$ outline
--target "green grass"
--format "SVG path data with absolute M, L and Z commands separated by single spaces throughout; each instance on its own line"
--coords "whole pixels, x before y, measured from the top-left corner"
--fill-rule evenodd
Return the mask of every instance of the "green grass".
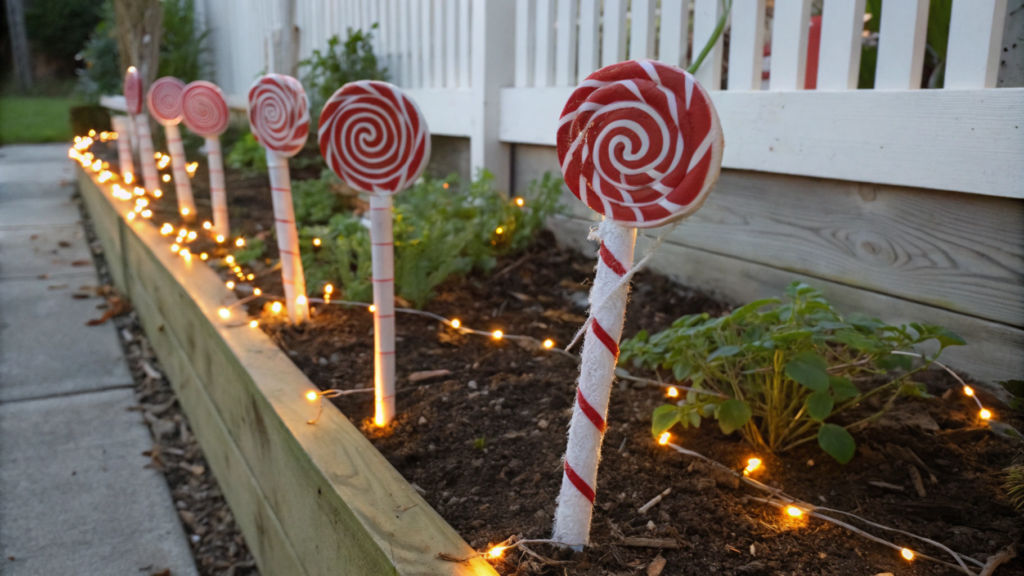
M 11 96 L 0 98 L 0 145 L 23 143 L 38 143 L 71 141 L 73 137 L 68 110 L 73 106 L 77 105 L 81 102 L 74 98 L 44 97 L 16 97 Z

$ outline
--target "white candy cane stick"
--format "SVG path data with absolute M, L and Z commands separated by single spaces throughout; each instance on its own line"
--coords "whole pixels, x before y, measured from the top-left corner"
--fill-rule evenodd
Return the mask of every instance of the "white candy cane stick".
M 213 230 L 215 234 L 222 235 L 226 237 L 230 235 L 230 228 L 228 214 L 222 154 L 219 137 L 214 136 L 205 138 L 208 161 L 208 165 L 213 216 Z
M 111 115 L 111 121 L 113 130 L 117 133 L 117 146 L 119 167 L 122 178 L 126 184 L 131 184 L 134 180 L 134 166 L 127 117 L 119 115 Z
M 134 118 L 139 143 L 140 155 L 140 159 L 142 166 L 144 186 L 146 190 L 151 192 L 160 189 L 160 183 L 154 156 L 154 148 L 151 135 L 148 115 L 144 113 L 139 113 Z
M 177 124 L 166 124 L 165 129 L 170 152 L 174 184 L 180 213 L 185 221 L 192 221 L 196 215 L 196 210 L 189 177 L 185 165 L 185 155 L 180 132 Z
M 632 266 L 637 229 L 625 227 L 605 219 L 597 232 L 601 242 L 595 280 L 590 293 L 590 303 L 604 303 L 599 309 L 591 309 L 590 314 L 593 319 L 584 340 L 579 381 L 570 427 L 564 466 L 563 480 L 554 522 L 553 540 L 574 545 L 577 550 L 589 541 L 592 509 L 597 487 L 596 481 L 601 448 L 615 367 L 629 289 L 628 284 L 620 285 L 618 281 Z
M 370 232 L 371 240 L 373 299 L 375 308 L 374 315 L 375 375 L 375 423 L 381 427 L 391 421 L 395 414 L 395 376 L 396 372 L 395 355 L 394 266 L 392 196 L 384 194 L 372 194 L 370 198 Z
M 289 319 L 294 325 L 309 319 L 309 314 L 303 269 L 298 244 L 298 237 L 294 215 L 288 160 L 267 149 L 266 153 L 270 179 L 276 228 L 286 303 Z

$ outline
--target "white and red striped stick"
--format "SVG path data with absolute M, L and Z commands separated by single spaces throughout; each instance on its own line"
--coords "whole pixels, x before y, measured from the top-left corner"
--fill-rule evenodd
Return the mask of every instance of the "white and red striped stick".
M 563 111 L 557 134 L 558 155 L 566 184 L 575 195 L 605 218 L 595 235 L 601 243 L 595 281 L 590 294 L 591 310 L 586 329 L 577 394 L 570 424 L 562 484 L 555 516 L 553 540 L 581 549 L 588 541 L 597 486 L 598 466 L 628 293 L 637 228 L 655 227 L 687 217 L 700 207 L 720 173 L 723 144 L 721 129 L 709 96 L 691 75 L 675 67 L 652 61 L 628 61 L 603 68 L 587 77 L 572 94 Z
M 127 184 L 132 184 L 134 181 L 134 166 L 131 147 L 129 124 L 126 116 L 116 115 L 111 115 L 111 121 L 113 130 L 117 133 L 117 145 L 119 169 L 123 181 Z
M 334 93 L 325 105 L 320 117 L 319 134 L 320 149 L 329 167 L 353 188 L 370 194 L 375 346 L 375 422 L 379 427 L 388 424 L 395 416 L 395 349 L 393 220 L 392 195 L 408 188 L 422 173 L 430 158 L 430 133 L 424 118 L 415 102 L 394 85 L 377 81 L 359 81 L 347 84 Z
M 168 76 L 156 80 L 148 91 L 147 102 L 150 113 L 164 126 L 171 158 L 173 178 L 180 214 L 185 221 L 193 221 L 197 215 L 189 177 L 185 165 L 185 155 L 178 124 L 182 121 L 183 113 L 181 95 L 185 85 L 181 80 Z
M 154 156 L 154 148 L 151 135 L 148 116 L 144 111 L 143 105 L 144 95 L 141 76 L 133 65 L 126 72 L 123 89 L 128 113 L 132 116 L 132 120 L 135 126 L 136 138 L 138 144 L 143 177 L 143 183 L 146 190 L 152 191 L 160 189 L 160 182 Z
M 290 321 L 297 324 L 309 319 L 309 314 L 303 268 L 300 255 L 292 200 L 288 158 L 298 153 L 302 148 L 308 136 L 309 126 L 308 98 L 300 82 L 293 77 L 276 74 L 267 74 L 257 79 L 251 87 L 248 93 L 250 126 L 255 137 L 266 149 L 272 194 L 286 303 Z
M 189 83 L 182 92 L 181 99 L 184 124 L 193 132 L 205 138 L 210 180 L 211 202 L 213 214 L 213 233 L 227 237 L 230 233 L 222 155 L 219 137 L 228 126 L 230 115 L 226 101 L 220 89 L 213 83 L 201 80 Z

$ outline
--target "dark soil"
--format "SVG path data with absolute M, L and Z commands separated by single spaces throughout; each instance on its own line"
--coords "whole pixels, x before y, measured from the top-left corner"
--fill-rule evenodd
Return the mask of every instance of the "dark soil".
M 578 370 L 573 358 L 509 341 L 456 333 L 435 320 L 408 314 L 398 316 L 398 419 L 384 430 L 372 426 L 372 394 L 343 395 L 334 402 L 406 478 L 424 491 L 426 500 L 475 548 L 481 550 L 512 535 L 547 539 L 562 476 L 561 463 Z M 618 383 L 612 395 L 591 538 L 587 552 L 571 557 L 551 547 L 537 546 L 535 551 L 570 562 L 556 569 L 517 553 L 495 564 L 502 574 L 617 574 L 658 573 L 651 564 L 660 555 L 667 563 L 662 574 L 869 575 L 883 573 L 923 575 L 953 574 L 957 571 L 920 559 L 908 564 L 897 552 L 820 520 L 786 518 L 776 509 L 747 499 L 761 494 L 701 471 L 691 459 L 655 443 L 650 435 L 650 413 L 664 401 L 661 390 Z M 1002 472 L 1020 452 L 1019 446 L 979 425 L 976 409 L 946 372 L 928 371 L 918 376 L 934 399 L 900 399 L 888 417 L 858 435 L 858 454 L 848 465 L 839 465 L 812 443 L 780 456 L 756 453 L 736 435 L 724 436 L 712 422 L 676 435 L 676 442 L 738 470 L 755 454 L 766 461 L 756 478 L 809 502 L 855 513 L 873 521 L 931 538 L 981 561 L 1021 538 L 1024 526 L 1001 490 Z M 527 253 L 502 259 L 491 276 L 479 274 L 445 283 L 426 309 L 476 329 L 551 338 L 564 347 L 585 318 L 587 293 L 595 261 L 555 246 L 552 235 L 544 233 Z M 364 308 L 316 304 L 309 324 L 291 328 L 256 299 L 248 310 L 319 388 L 372 388 L 372 318 Z M 645 271 L 635 278 L 624 336 L 662 329 L 678 316 L 696 312 L 723 313 L 728 305 Z M 227 180 L 234 224 L 270 229 L 270 191 L 232 176 Z M 1002 420 L 1021 430 L 1024 420 L 978 386 L 982 399 Z M 654 549 L 626 547 L 625 537 L 668 538 L 677 548 Z M 948 560 L 942 553 L 898 534 L 879 533 L 899 545 Z M 266 296 L 280 293 L 280 278 L 266 273 L 255 280 Z M 644 516 L 637 509 L 670 486 L 673 492 Z M 1024 560 L 1017 558 L 995 574 L 1024 574 Z M 919 496 L 911 479 L 911 466 L 923 475 L 926 496 Z M 413 373 L 448 369 L 443 377 L 414 381 Z M 197 199 L 204 197 L 196 177 Z M 878 406 L 863 406 L 862 416 Z

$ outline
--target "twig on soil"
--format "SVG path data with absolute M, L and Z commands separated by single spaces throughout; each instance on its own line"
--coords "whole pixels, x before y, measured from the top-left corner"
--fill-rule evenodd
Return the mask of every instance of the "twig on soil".
M 517 268 L 526 262 L 533 257 L 533 254 L 528 253 L 511 264 L 496 273 L 491 279 L 498 279 L 508 273 Z
M 1017 541 L 1008 546 L 995 555 L 989 556 L 983 569 L 978 576 L 991 576 L 999 566 L 1011 560 L 1016 557 L 1016 551 Z
M 670 486 L 661 493 L 653 498 L 648 502 L 642 506 L 638 509 L 638 513 L 642 514 L 646 514 L 650 509 L 662 501 L 663 498 L 667 496 L 671 493 L 672 489 Z

